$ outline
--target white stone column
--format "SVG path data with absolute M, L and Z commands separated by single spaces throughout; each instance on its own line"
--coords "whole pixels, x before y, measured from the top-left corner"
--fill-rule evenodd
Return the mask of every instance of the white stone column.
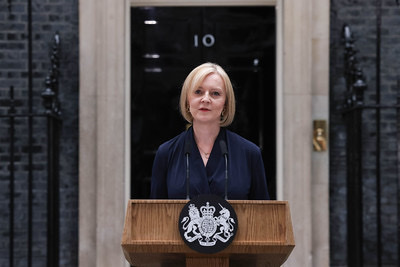
M 329 134 L 329 54 L 330 22 L 330 0 L 313 0 L 312 7 L 313 8 L 312 17 L 316 23 L 312 23 L 312 116 L 313 120 L 325 120 L 327 124 L 327 134 Z M 311 201 L 312 205 L 312 253 L 313 257 L 312 262 L 312 266 L 329 266 L 329 169 L 329 135 L 327 151 L 312 153 L 312 197 Z
M 125 266 L 125 261 L 120 244 L 126 205 L 125 200 L 125 182 L 124 178 L 125 164 L 125 79 L 125 38 L 124 1 L 102 0 L 80 0 L 80 7 L 80 139 L 79 216 L 79 266 Z
M 312 48 L 311 40 L 312 28 L 311 22 L 312 18 L 312 0 L 283 0 L 283 23 L 282 27 L 283 43 L 283 60 L 282 125 L 283 143 L 282 168 L 282 190 L 280 198 L 289 201 L 290 205 L 296 245 L 285 266 L 312 266 L 312 239 L 311 198 L 312 194 L 311 185 L 312 175 L 311 171 L 312 135 L 312 98 L 311 94 Z

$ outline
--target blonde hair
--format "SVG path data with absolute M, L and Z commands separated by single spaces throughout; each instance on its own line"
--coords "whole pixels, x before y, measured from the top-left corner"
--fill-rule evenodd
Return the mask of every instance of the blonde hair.
M 235 112 L 235 100 L 234 91 L 229 77 L 222 67 L 214 63 L 207 62 L 197 67 L 191 71 L 185 80 L 181 90 L 180 101 L 180 111 L 185 120 L 192 124 L 193 118 L 189 110 L 188 99 L 189 94 L 198 88 L 207 76 L 213 73 L 218 74 L 223 80 L 226 92 L 226 96 L 224 112 L 221 115 L 220 127 L 224 127 L 229 126 L 232 122 L 234 118 Z

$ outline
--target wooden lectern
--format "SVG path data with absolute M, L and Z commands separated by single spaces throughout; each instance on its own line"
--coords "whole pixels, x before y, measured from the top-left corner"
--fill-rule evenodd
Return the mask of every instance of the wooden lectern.
M 288 201 L 239 200 L 228 200 L 235 210 L 238 220 L 238 229 L 234 241 L 224 250 L 215 254 L 201 254 L 189 248 L 181 238 L 178 227 L 179 216 L 182 209 L 188 201 L 184 200 L 129 200 L 122 239 L 122 248 L 127 261 L 134 266 L 188 266 L 192 267 L 205 266 L 216 266 L 220 267 L 235 266 L 280 266 L 285 262 L 295 245 Z

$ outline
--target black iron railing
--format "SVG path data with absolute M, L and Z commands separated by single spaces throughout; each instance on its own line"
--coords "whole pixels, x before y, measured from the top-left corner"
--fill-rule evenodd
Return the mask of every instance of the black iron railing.
M 342 109 L 345 120 L 347 139 L 346 143 L 347 165 L 347 254 L 348 266 L 352 267 L 373 266 L 384 266 L 384 242 L 382 234 L 383 221 L 382 204 L 382 180 L 385 176 L 381 167 L 382 163 L 381 154 L 383 150 L 382 145 L 383 141 L 381 137 L 381 112 L 384 110 L 397 110 L 397 117 L 393 118 L 395 124 L 399 116 L 400 102 L 400 85 L 398 80 L 397 93 L 397 104 L 381 104 L 381 63 L 380 44 L 381 40 L 380 33 L 380 12 L 378 12 L 377 28 L 376 63 L 376 81 L 375 104 L 367 104 L 364 98 L 364 94 L 367 88 L 364 75 L 357 61 L 357 51 L 355 48 L 353 35 L 349 26 L 345 25 L 342 31 L 345 49 L 345 74 L 347 87 L 344 108 Z M 374 245 L 374 251 L 376 258 L 373 263 L 365 261 L 365 237 L 366 233 L 364 233 L 365 225 L 363 210 L 365 210 L 365 206 L 370 206 L 372 203 L 365 203 L 365 194 L 363 189 L 365 181 L 365 171 L 368 167 L 374 169 L 375 177 L 375 192 L 371 194 L 375 196 L 375 204 L 376 220 L 374 229 L 376 229 Z M 366 147 L 365 134 L 363 131 L 366 123 L 375 124 L 374 137 L 374 155 L 366 154 Z M 375 111 L 373 116 L 365 116 L 365 111 Z M 374 166 L 364 166 L 370 163 L 373 156 Z M 392 234 L 399 236 L 400 232 L 397 227 L 397 233 Z M 399 184 L 393 185 L 399 190 Z M 398 223 L 400 220 L 399 214 L 397 215 Z M 395 201 L 399 202 L 399 198 Z M 398 244 L 390 244 L 396 246 Z
M 356 50 L 354 47 L 354 40 L 349 26 L 345 25 L 343 28 L 343 35 L 345 47 L 345 67 L 346 85 L 347 89 L 345 99 L 345 117 L 347 140 L 346 144 L 347 164 L 347 194 L 348 198 L 347 205 L 347 226 L 348 240 L 347 244 L 348 250 L 348 262 L 349 266 L 362 266 L 363 258 L 363 222 L 362 209 L 363 205 L 362 200 L 362 134 L 361 130 L 362 116 L 362 109 L 364 105 L 363 93 L 367 86 L 364 80 L 363 73 L 359 67 L 356 57 Z
M 36 166 L 35 159 L 35 151 L 37 147 L 45 147 L 47 151 L 47 228 L 47 248 L 46 255 L 47 266 L 59 266 L 59 150 L 59 140 L 61 121 L 60 107 L 58 99 L 59 48 L 60 44 L 59 35 L 55 33 L 51 56 L 51 67 L 45 82 L 46 87 L 42 94 L 43 102 L 43 112 L 34 112 L 33 101 L 34 95 L 32 83 L 33 72 L 31 63 L 27 64 L 30 66 L 28 77 L 27 102 L 16 98 L 14 85 L 9 88 L 9 99 L 5 99 L 1 101 L 8 104 L 7 114 L 0 114 L 1 125 L 8 124 L 9 142 L 8 170 L 9 176 L 9 266 L 13 267 L 17 262 L 21 262 L 21 258 L 17 258 L 16 243 L 19 250 L 22 242 L 26 240 L 26 266 L 38 265 L 34 262 L 33 250 L 35 246 L 33 239 L 34 228 L 33 217 L 35 203 L 34 198 L 34 174 Z M 22 212 L 20 207 L 16 207 L 15 199 L 22 193 L 16 190 L 16 181 L 25 179 L 16 164 L 21 165 L 21 153 L 25 153 L 27 178 L 26 183 L 27 210 Z M 25 215 L 18 214 L 19 218 L 26 217 L 26 230 L 20 231 L 16 235 L 17 212 L 27 214 Z M 46 141 L 36 137 L 37 131 L 46 136 Z M 48 125 L 46 130 L 38 129 L 37 124 Z M 26 136 L 27 144 L 21 144 L 21 140 Z M 29 105 L 26 107 L 20 105 L 25 102 Z M 32 60 L 31 54 L 27 60 Z M 18 220 L 18 226 L 22 223 Z

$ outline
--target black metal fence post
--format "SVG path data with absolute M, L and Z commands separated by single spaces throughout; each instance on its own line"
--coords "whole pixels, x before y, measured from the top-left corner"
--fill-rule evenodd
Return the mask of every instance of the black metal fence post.
M 397 130 L 398 128 L 397 135 L 397 140 L 400 140 L 400 108 L 398 108 L 397 111 Z M 400 107 L 400 76 L 398 77 L 397 78 L 397 106 Z M 400 240 L 400 212 L 398 212 L 397 217 L 397 240 Z M 397 179 L 397 199 L 400 200 L 400 179 Z M 397 169 L 399 177 L 400 175 L 400 148 L 397 152 L 398 158 L 398 167 Z M 400 245 L 398 245 L 397 248 L 397 254 L 399 258 L 400 256 Z M 397 210 L 400 211 L 400 201 L 397 201 Z
M 28 19 L 27 28 L 28 32 L 27 33 L 28 39 L 27 37 L 28 59 L 28 114 L 28 178 L 28 221 L 27 225 L 28 231 L 28 240 L 27 244 L 28 258 L 28 267 L 32 267 L 33 255 L 32 249 L 33 241 L 33 176 L 33 112 L 33 31 L 32 0 L 27 0 L 27 15 Z
M 354 46 L 354 40 L 349 26 L 345 25 L 343 28 L 343 37 L 345 45 L 345 61 L 346 66 L 345 71 L 347 86 L 344 115 L 346 123 L 347 137 L 346 147 L 347 159 L 347 249 L 348 267 L 358 267 L 363 266 L 363 216 L 362 207 L 363 207 L 362 196 L 362 112 L 364 104 L 364 99 L 363 95 L 367 86 L 363 78 L 363 72 L 357 67 L 356 53 Z
M 47 161 L 48 166 L 47 170 L 48 176 L 48 196 L 47 221 L 48 225 L 47 240 L 47 266 L 51 267 L 55 267 L 59 266 L 59 182 L 59 149 L 60 127 L 60 112 L 59 103 L 57 98 L 58 88 L 59 60 L 60 42 L 59 33 L 55 33 L 51 54 L 51 68 L 45 82 L 46 86 L 45 90 L 42 92 L 43 104 L 47 119 L 47 134 L 48 138 Z
M 47 158 L 48 170 L 47 168 L 48 178 L 48 183 L 47 218 L 48 229 L 47 232 L 47 266 L 51 267 L 55 267 L 59 266 L 59 152 L 59 138 L 58 119 L 51 114 L 47 115 L 47 133 L 48 137 Z
M 15 133 L 14 124 L 15 115 L 14 96 L 14 88 L 12 85 L 10 88 L 10 105 L 8 113 L 9 119 L 9 131 L 10 141 L 9 152 L 10 156 L 9 160 L 10 186 L 10 215 L 9 222 L 10 226 L 9 227 L 10 231 L 9 236 L 9 266 L 12 267 L 14 266 L 14 201 L 15 189 L 14 184 L 15 180 L 14 171 L 14 142 L 15 144 L 14 137 Z

